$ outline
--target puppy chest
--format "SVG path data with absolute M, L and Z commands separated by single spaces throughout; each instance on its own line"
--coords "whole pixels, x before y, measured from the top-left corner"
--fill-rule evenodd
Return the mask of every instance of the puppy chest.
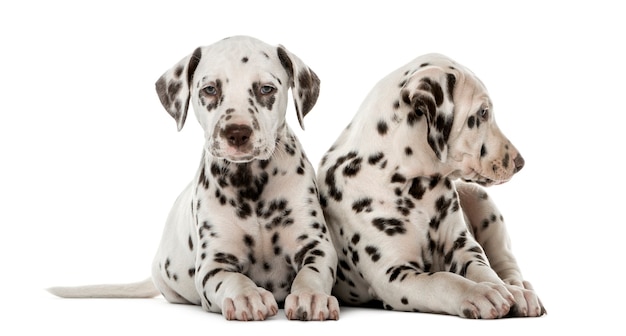
M 273 293 L 277 300 L 282 300 L 289 293 L 292 282 L 295 276 L 295 271 L 288 262 L 289 257 L 274 234 L 268 237 L 262 236 L 257 238 L 254 246 L 248 246 L 247 267 L 243 272 L 259 286 L 268 290 Z

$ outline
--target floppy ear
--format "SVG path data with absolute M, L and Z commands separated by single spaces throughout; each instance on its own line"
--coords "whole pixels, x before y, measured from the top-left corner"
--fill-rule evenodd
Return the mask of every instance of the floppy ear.
M 186 119 L 189 104 L 190 94 L 190 90 L 194 72 L 201 58 L 201 49 L 197 48 L 193 53 L 184 58 L 173 67 L 167 71 L 159 78 L 155 84 L 157 93 L 162 104 L 166 111 L 176 120 L 178 131 L 182 129 Z
M 407 84 L 407 89 L 409 89 L 409 99 L 415 113 L 418 117 L 422 115 L 426 117 L 428 124 L 427 142 L 441 162 L 446 162 L 448 151 L 448 141 L 454 118 L 452 100 L 453 92 L 456 80 L 454 74 L 447 74 L 439 69 L 431 69 L 417 71 Z
M 300 126 L 304 129 L 303 117 L 308 114 L 315 104 L 319 95 L 320 85 L 320 81 L 316 74 L 297 57 L 286 49 L 280 44 L 277 49 L 277 53 L 281 63 L 284 68 L 289 75 L 289 79 L 298 119 Z

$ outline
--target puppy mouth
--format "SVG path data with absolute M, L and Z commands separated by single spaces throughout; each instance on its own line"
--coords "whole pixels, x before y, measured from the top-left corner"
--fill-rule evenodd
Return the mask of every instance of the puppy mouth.
M 466 178 L 464 178 L 465 181 L 470 182 L 474 182 L 482 186 L 487 186 L 498 185 L 503 184 L 509 181 L 512 178 L 500 179 L 495 179 L 486 176 L 475 169 L 471 169 L 470 177 Z
M 272 151 L 265 146 L 228 146 L 230 145 L 222 146 L 216 142 L 207 145 L 207 150 L 213 157 L 225 160 L 234 163 L 245 163 L 257 160 L 266 160 L 271 157 Z
M 246 150 L 238 148 L 234 148 L 230 147 L 225 150 L 221 150 L 220 148 L 215 146 L 210 146 L 209 153 L 216 158 L 223 159 L 230 162 L 237 163 L 246 163 L 252 161 L 256 159 L 260 159 L 260 150 L 256 149 L 252 150 Z

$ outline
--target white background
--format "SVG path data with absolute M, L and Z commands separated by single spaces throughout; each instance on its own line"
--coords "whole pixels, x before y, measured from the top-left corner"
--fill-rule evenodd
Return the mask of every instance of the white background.
M 0 4 L 0 95 L 0 284 L 3 310 L 0 335 L 64 334 L 68 335 L 141 334 L 177 332 L 214 335 L 226 330 L 239 334 L 318 334 L 414 332 L 444 330 L 446 334 L 534 334 L 548 330 L 565 334 L 571 331 L 592 332 L 610 321 L 621 323 L 624 299 L 623 256 L 624 229 L 623 174 L 625 53 L 624 48 L 624 11 L 609 1 L 389 1 L 363 2 L 230 1 L 166 2 L 11 1 Z M 282 44 L 306 62 L 322 79 L 321 97 L 305 120 L 306 131 L 298 130 L 292 104 L 287 114 L 314 166 L 352 117 L 366 94 L 379 79 L 417 56 L 429 52 L 442 52 L 470 68 L 487 86 L 494 102 L 497 123 L 526 158 L 526 167 L 508 184 L 489 188 L 508 222 L 514 250 L 526 278 L 534 284 L 549 313 L 540 319 L 512 319 L 493 321 L 469 321 L 458 317 L 344 308 L 339 322 L 306 323 L 286 321 L 283 311 L 269 321 L 254 323 L 226 322 L 220 315 L 203 312 L 200 307 L 171 305 L 162 298 L 143 300 L 62 300 L 44 291 L 48 286 L 137 281 L 149 276 L 151 263 L 170 205 L 195 172 L 201 155 L 202 133 L 192 113 L 181 133 L 159 102 L 153 86 L 159 76 L 196 47 L 238 34 L 254 36 L 271 44 Z

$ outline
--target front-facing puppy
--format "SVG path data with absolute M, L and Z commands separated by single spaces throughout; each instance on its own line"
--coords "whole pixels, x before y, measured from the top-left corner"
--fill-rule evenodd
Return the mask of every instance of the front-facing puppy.
M 192 181 L 177 199 L 169 215 L 153 265 L 152 279 L 138 284 L 146 296 L 155 295 L 154 285 L 169 302 L 201 305 L 206 311 L 221 312 L 227 319 L 248 320 L 263 320 L 278 313 L 278 303 L 283 302 L 288 319 L 317 320 L 338 319 L 339 309 L 337 301 L 330 293 L 334 282 L 337 259 L 320 207 L 314 171 L 294 134 L 284 120 L 291 88 L 299 121 L 313 108 L 319 93 L 319 79 L 300 59 L 281 46 L 275 47 L 249 37 L 238 36 L 225 39 L 209 46 L 198 48 L 165 73 L 156 83 L 157 92 L 164 107 L 176 121 L 179 130 L 183 127 L 190 104 L 204 132 L 205 143 L 200 166 Z M 112 296 L 131 297 L 139 295 L 138 290 L 106 285 L 96 287 L 54 288 L 50 291 L 61 296 L 86 297 Z

